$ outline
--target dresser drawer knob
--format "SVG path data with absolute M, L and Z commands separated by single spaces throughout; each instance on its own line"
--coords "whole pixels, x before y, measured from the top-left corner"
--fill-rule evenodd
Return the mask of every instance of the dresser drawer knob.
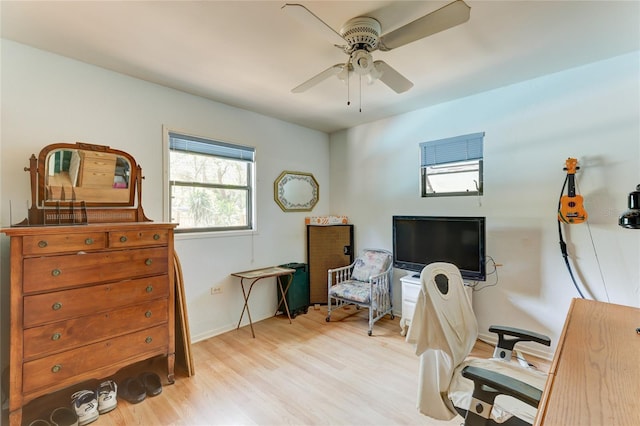
M 60 275 L 61 274 L 61 270 L 59 269 L 54 269 L 54 271 L 53 269 L 51 273 L 52 275 L 52 276 L 56 277 Z
M 150 318 L 152 316 L 152 312 L 149 310 L 145 312 L 145 316 L 146 318 Z
M 124 243 L 125 242 L 127 241 L 127 237 L 125 236 L 121 236 L 120 238 L 120 242 Z
M 153 286 L 150 285 L 146 287 L 146 291 L 147 293 L 151 293 L 153 290 Z
M 92 245 L 94 242 L 95 241 L 91 238 L 87 238 L 86 240 L 85 238 L 85 244 L 88 245 Z
M 62 365 L 60 364 L 55 364 L 51 369 L 51 370 L 53 373 L 57 373 L 62 370 Z
M 145 339 L 145 343 L 149 344 L 150 343 L 151 343 L 153 339 L 151 339 L 153 338 L 149 336 Z
M 42 240 L 38 242 L 38 247 L 43 248 L 47 247 L 48 245 L 48 243 L 46 241 Z
M 61 334 L 56 332 L 56 333 L 53 334 L 51 338 L 54 341 L 56 341 L 60 339 L 61 338 Z
M 151 258 L 149 258 L 145 260 L 145 264 L 149 266 L 150 265 L 154 262 L 153 261 Z
M 57 302 L 52 305 L 52 309 L 58 311 L 56 310 L 60 310 L 62 307 L 62 303 L 58 302 Z
M 156 234 L 153 235 L 153 239 L 155 240 L 159 240 L 160 239 L 160 235 L 156 233 Z

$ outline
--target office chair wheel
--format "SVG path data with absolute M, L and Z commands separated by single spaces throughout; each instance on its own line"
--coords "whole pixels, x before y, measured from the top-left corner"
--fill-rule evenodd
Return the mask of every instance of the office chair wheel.
M 368 330 L 368 336 L 372 336 L 372 330 Z
M 327 316 L 325 319 L 326 322 L 330 322 L 330 316 Z

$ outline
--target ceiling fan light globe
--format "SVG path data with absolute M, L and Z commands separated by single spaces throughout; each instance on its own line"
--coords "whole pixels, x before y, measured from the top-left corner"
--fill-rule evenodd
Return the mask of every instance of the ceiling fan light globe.
M 372 67 L 371 71 L 368 75 L 368 84 L 372 84 L 382 76 L 384 72 L 377 67 L 374 62 L 374 66 Z
M 372 56 L 368 51 L 364 50 L 358 50 L 353 52 L 351 56 L 351 63 L 355 72 L 361 75 L 365 75 L 369 74 L 374 67 L 374 62 Z

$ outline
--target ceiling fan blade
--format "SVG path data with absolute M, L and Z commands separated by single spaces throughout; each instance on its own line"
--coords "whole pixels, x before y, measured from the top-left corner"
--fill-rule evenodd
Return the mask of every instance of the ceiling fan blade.
M 287 14 L 300 22 L 303 26 L 312 28 L 317 32 L 322 35 L 331 43 L 337 46 L 341 46 L 346 44 L 346 42 L 341 35 L 304 6 L 300 4 L 290 4 L 288 3 L 281 7 Z
M 293 94 L 294 93 L 300 93 L 305 91 L 316 85 L 326 79 L 330 77 L 338 74 L 344 70 L 345 64 L 337 64 L 330 67 L 308 80 L 291 90 Z
M 379 40 L 379 50 L 388 51 L 461 24 L 469 20 L 470 14 L 470 7 L 462 0 L 457 0 L 406 25 L 381 36 Z
M 397 93 L 402 93 L 412 88 L 413 87 L 413 83 L 407 79 L 393 68 L 383 61 L 379 60 L 374 61 L 374 67 L 377 72 L 379 81 L 381 81 Z

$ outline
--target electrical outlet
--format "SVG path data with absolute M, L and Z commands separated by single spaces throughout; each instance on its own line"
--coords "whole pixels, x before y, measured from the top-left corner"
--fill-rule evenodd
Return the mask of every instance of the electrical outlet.
M 211 290 L 211 295 L 215 295 L 220 294 L 223 292 L 221 287 L 212 287 Z

